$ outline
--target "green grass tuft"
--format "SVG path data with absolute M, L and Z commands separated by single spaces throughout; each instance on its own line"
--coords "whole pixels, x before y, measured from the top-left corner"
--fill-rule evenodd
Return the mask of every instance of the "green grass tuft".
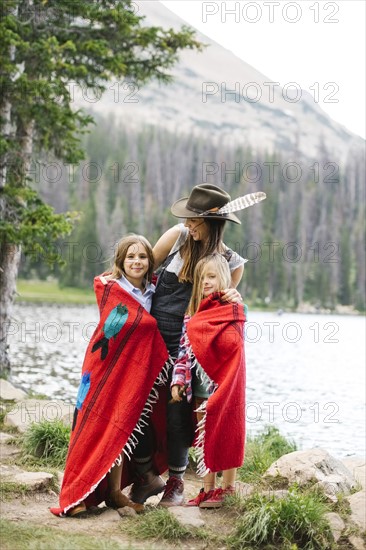
M 5 418 L 6 416 L 9 412 L 15 406 L 15 402 L 7 401 L 0 399 L 0 431 L 3 432 L 15 434 L 19 433 L 16 427 L 5 425 Z
M 292 544 L 304 550 L 324 550 L 332 548 L 333 539 L 329 524 L 323 515 L 330 510 L 320 495 L 312 490 L 305 493 L 300 493 L 298 487 L 292 487 L 286 497 L 280 499 L 274 495 L 255 494 L 243 502 L 243 515 L 237 520 L 235 531 L 229 538 L 229 547 L 234 550 L 250 547 L 260 548 L 266 545 L 272 545 L 276 548 L 290 548 Z
M 163 508 L 156 508 L 140 516 L 132 521 L 127 525 L 123 524 L 121 527 L 122 530 L 135 538 L 142 539 L 158 539 L 169 540 L 184 539 L 192 536 L 192 531 L 182 526 L 174 516 L 167 510 Z
M 269 425 L 264 432 L 254 437 L 248 437 L 246 444 L 245 458 L 243 466 L 238 469 L 238 478 L 242 481 L 250 483 L 257 482 L 265 471 L 267 470 L 272 463 L 282 456 L 296 450 L 296 445 L 293 441 L 289 441 L 283 436 L 282 436 L 277 428 Z
M 152 508 L 147 507 L 146 512 L 135 518 L 130 519 L 127 523 L 123 522 L 121 528 L 123 532 L 134 538 L 143 540 L 150 539 L 172 541 L 180 541 L 190 539 L 192 540 L 197 539 L 207 542 L 222 542 L 220 537 L 216 534 L 203 528 L 185 527 L 165 508 Z
M 0 427 L 3 428 L 4 424 L 5 417 L 8 411 L 7 411 L 5 407 L 0 410 Z
M 332 504 L 332 511 L 340 515 L 344 521 L 348 521 L 350 514 L 351 516 L 351 507 L 346 495 L 345 495 L 341 493 L 336 494 L 337 500 L 336 502 Z
M 68 449 L 70 434 L 70 427 L 66 426 L 61 420 L 50 421 L 44 420 L 38 423 L 32 423 L 22 438 L 22 447 L 24 452 L 38 458 L 45 465 L 56 467 L 61 467 L 64 465 Z
M 170 541 L 180 541 L 188 539 L 199 540 L 220 545 L 219 543 L 224 543 L 223 537 L 204 528 L 187 528 L 180 524 L 178 520 L 165 508 L 152 508 L 147 507 L 146 513 L 140 515 L 136 518 L 132 518 L 127 523 L 123 522 L 121 529 L 130 536 L 136 539 L 150 539 Z

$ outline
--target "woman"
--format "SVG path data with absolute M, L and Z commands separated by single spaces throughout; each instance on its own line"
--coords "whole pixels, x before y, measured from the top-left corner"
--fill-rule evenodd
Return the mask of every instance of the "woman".
M 184 317 L 191 295 L 194 269 L 200 259 L 212 253 L 219 253 L 228 262 L 231 274 L 231 288 L 226 288 L 221 299 L 231 302 L 243 301 L 236 287 L 242 278 L 245 260 L 226 246 L 222 239 L 226 221 L 241 224 L 240 220 L 232 213 L 222 213 L 218 211 L 232 200 L 230 195 L 217 186 L 206 184 L 194 186 L 189 197 L 180 199 L 172 205 L 171 212 L 176 217 L 185 219 L 185 224 L 181 223 L 168 230 L 158 241 L 153 249 L 155 261 L 155 268 L 162 266 L 151 311 L 158 323 L 158 327 L 170 354 L 176 360 Z M 180 505 L 184 502 L 184 485 L 182 479 L 188 463 L 188 450 L 193 440 L 192 410 L 191 404 L 184 400 L 178 403 L 169 403 L 167 412 L 168 432 L 168 454 L 169 478 L 160 504 L 165 507 Z M 134 485 L 129 497 L 134 501 L 134 492 L 138 491 L 140 503 L 144 502 L 144 485 L 148 494 L 150 485 L 142 480 L 140 487 Z M 264 196 L 237 208 L 241 209 L 263 199 L 266 195 L 260 194 Z

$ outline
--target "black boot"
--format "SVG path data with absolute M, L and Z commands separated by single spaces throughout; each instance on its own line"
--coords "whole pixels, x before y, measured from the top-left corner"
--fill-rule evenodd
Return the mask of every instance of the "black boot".
M 134 483 L 131 488 L 129 495 L 129 497 L 133 502 L 143 504 L 150 496 L 157 495 L 162 492 L 165 488 L 165 483 L 162 478 L 151 470 L 142 475 L 139 480 Z

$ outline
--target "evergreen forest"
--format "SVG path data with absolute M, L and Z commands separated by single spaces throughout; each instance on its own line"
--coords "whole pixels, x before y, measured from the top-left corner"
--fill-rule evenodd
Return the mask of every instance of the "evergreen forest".
M 68 165 L 53 158 L 34 156 L 29 175 L 36 190 L 57 212 L 78 211 L 78 220 L 71 235 L 50 243 L 47 252 L 40 254 L 37 247 L 30 245 L 23 252 L 20 275 L 24 278 L 56 276 L 61 286 L 91 287 L 94 276 L 108 269 L 116 241 L 128 232 L 135 232 L 145 235 L 153 245 L 161 234 L 178 221 L 170 214 L 170 206 L 175 200 L 188 195 L 191 188 L 200 183 L 210 183 L 222 186 L 233 198 L 256 191 L 266 191 L 267 200 L 238 214 L 243 224 L 226 224 L 225 243 L 248 260 L 240 289 L 249 304 L 259 306 L 267 304 L 295 309 L 304 301 L 319 307 L 333 309 L 337 304 L 352 305 L 360 310 L 365 310 L 365 161 L 362 150 L 351 152 L 345 164 L 340 167 L 323 142 L 317 159 L 304 158 L 297 152 L 286 155 L 262 151 L 258 148 L 221 146 L 210 134 L 204 137 L 175 133 L 156 126 L 126 126 L 122 121 L 92 113 L 95 121 L 90 133 L 84 136 L 85 159 L 77 165 Z M 54 260 L 62 256 L 62 267 Z

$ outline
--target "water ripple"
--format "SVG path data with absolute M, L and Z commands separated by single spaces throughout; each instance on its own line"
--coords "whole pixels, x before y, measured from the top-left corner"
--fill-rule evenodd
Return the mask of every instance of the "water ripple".
M 247 397 L 247 428 L 249 433 L 258 433 L 265 425 L 274 424 L 287 436 L 294 439 L 299 447 L 308 448 L 313 446 L 324 447 L 337 456 L 365 454 L 365 346 L 364 341 L 365 321 L 363 317 L 344 316 L 285 314 L 280 317 L 273 313 L 261 313 L 251 312 L 246 332 Z M 14 309 L 9 339 L 13 368 L 13 381 L 29 391 L 74 403 L 80 376 L 82 363 L 89 339 L 98 321 L 98 312 L 96 306 L 58 306 L 17 304 Z

